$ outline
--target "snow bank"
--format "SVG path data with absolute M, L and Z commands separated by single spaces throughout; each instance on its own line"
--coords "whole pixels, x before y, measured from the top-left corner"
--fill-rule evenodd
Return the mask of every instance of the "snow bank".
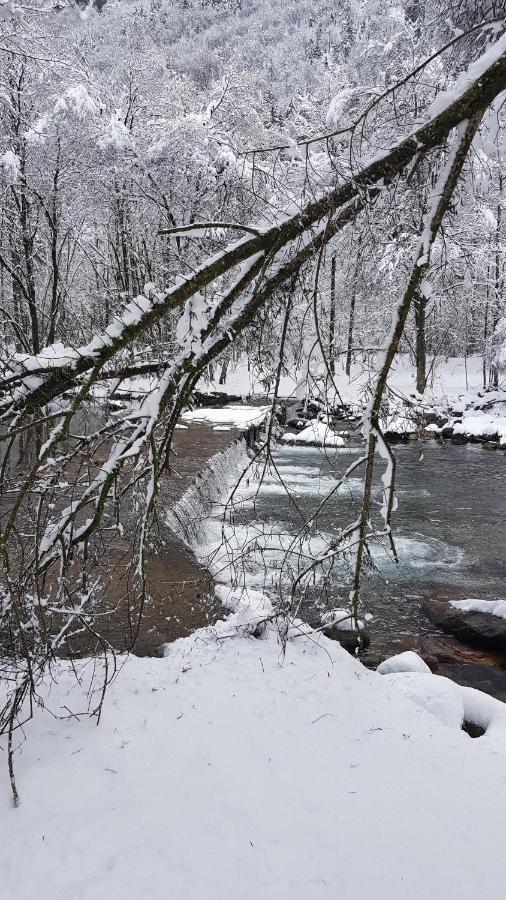
M 455 608 L 467 612 L 475 612 L 484 613 L 501 618 L 506 619 L 506 600 L 487 600 L 470 598 L 461 600 L 450 601 L 450 605 Z
M 460 358 L 438 359 L 432 368 L 425 396 L 429 396 L 433 402 L 446 402 L 447 398 L 469 391 L 480 391 L 483 381 L 482 369 L 483 361 L 481 356 L 473 356 L 466 359 Z M 229 367 L 224 385 L 219 384 L 218 380 L 209 382 L 209 390 L 245 396 L 254 394 L 265 395 L 272 391 L 273 381 L 266 381 L 264 372 L 250 363 L 244 358 L 234 366 Z M 349 377 L 345 372 L 344 365 L 340 366 L 337 361 L 334 379 L 339 395 L 345 403 L 356 405 L 364 402 L 369 384 L 371 368 L 358 363 L 352 363 Z M 388 382 L 397 392 L 409 397 L 416 392 L 416 369 L 407 354 L 397 354 Z M 304 371 L 290 367 L 290 372 L 282 375 L 279 392 L 280 397 L 295 396 L 297 388 L 304 375 Z M 321 362 L 321 375 L 323 380 L 327 381 L 325 364 Z M 331 393 L 328 402 L 334 402 Z
M 312 420 L 308 426 L 298 433 L 292 433 L 288 432 L 281 436 L 281 440 L 286 443 L 291 443 L 311 445 L 327 447 L 341 447 L 345 446 L 345 440 L 325 423 L 318 420 Z
M 462 421 L 454 423 L 454 434 L 469 437 L 495 439 L 502 445 L 506 445 L 506 391 L 488 392 L 484 397 L 478 396 L 468 396 L 463 399 L 465 407 L 462 413 Z
M 377 670 L 393 687 L 420 707 L 428 711 L 444 725 L 455 728 L 460 728 L 464 722 L 469 722 L 484 728 L 487 737 L 496 739 L 503 744 L 506 752 L 506 704 L 476 689 L 461 686 L 447 678 L 431 674 L 429 669 L 416 653 L 408 652 L 391 658 L 380 665 Z
M 125 658 L 119 675 L 108 690 L 102 721 L 66 717 L 66 707 L 86 710 L 89 664 L 81 665 L 82 685 L 77 685 L 70 666 L 61 661 L 58 682 L 48 680 L 40 695 L 48 709 L 37 708 L 15 763 L 22 805 L 12 810 L 6 763 L 0 767 L 2 896 L 25 900 L 48 895 L 54 900 L 166 899 L 177 900 L 310 900 L 339 896 L 340 900 L 395 900 L 437 898 L 502 900 L 506 875 L 504 847 L 505 743 L 499 733 L 473 741 L 457 727 L 444 727 L 427 710 L 406 698 L 388 678 L 366 670 L 334 643 L 319 636 L 293 638 L 282 658 L 275 631 L 268 630 L 263 640 L 226 635 L 218 627 L 173 644 L 166 659 Z
M 263 406 L 259 407 L 243 405 L 241 406 L 226 406 L 222 408 L 213 408 L 207 407 L 184 412 L 181 417 L 185 422 L 208 423 L 218 426 L 224 426 L 235 427 L 241 429 L 247 428 L 253 425 L 258 425 L 264 422 L 270 410 L 270 406 Z
M 464 704 L 459 686 L 447 678 L 419 671 L 411 672 L 404 671 L 390 674 L 386 674 L 382 676 L 406 697 L 429 712 L 443 725 L 453 728 L 461 728 L 464 718 Z

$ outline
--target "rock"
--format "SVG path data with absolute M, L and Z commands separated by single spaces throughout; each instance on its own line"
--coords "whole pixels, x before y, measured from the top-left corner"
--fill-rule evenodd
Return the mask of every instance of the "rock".
M 424 608 L 429 618 L 445 631 L 456 636 L 460 640 L 466 643 L 487 647 L 504 652 L 506 652 L 506 620 L 488 613 L 463 611 L 451 606 L 449 601 L 443 600 L 424 601 Z
M 447 423 L 447 416 L 446 418 L 442 415 L 434 411 L 424 411 L 423 416 L 423 423 L 426 427 L 431 425 L 435 425 L 441 427 Z
M 468 443 L 468 436 L 462 433 L 453 433 L 452 439 L 452 443 L 456 444 L 461 445 Z
M 344 649 L 353 654 L 358 650 L 366 649 L 370 644 L 370 635 L 366 628 L 356 629 L 344 629 L 335 624 L 326 626 L 323 629 L 324 634 L 331 639 L 339 642 Z
M 302 418 L 315 418 L 319 413 L 323 411 L 324 407 L 322 403 L 318 400 L 310 399 L 304 404 L 300 404 L 296 406 L 295 410 L 298 415 Z
M 420 638 L 418 651 L 433 671 L 442 665 L 501 667 L 506 667 L 506 658 L 495 650 L 479 647 L 465 645 L 451 635 L 425 635 Z
M 222 407 L 234 403 L 241 403 L 244 399 L 239 395 L 234 395 L 216 391 L 205 392 L 195 391 L 192 396 L 192 398 L 197 407 Z
M 387 430 L 384 435 L 385 439 L 390 443 L 406 443 L 409 437 L 407 433 L 401 433 L 393 431 L 389 431 Z
M 492 450 L 498 449 L 500 445 L 498 441 L 484 441 L 483 444 L 483 449 Z
M 478 738 L 482 736 L 486 733 L 484 728 L 472 722 L 464 720 L 462 724 L 462 730 L 466 732 L 471 738 Z
M 445 439 L 450 439 L 453 435 L 454 429 L 453 425 L 447 424 L 442 427 L 441 434 L 441 436 Z

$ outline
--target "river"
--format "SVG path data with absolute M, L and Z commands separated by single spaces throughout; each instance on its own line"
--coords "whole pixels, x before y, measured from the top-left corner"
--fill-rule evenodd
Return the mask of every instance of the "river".
M 480 445 L 457 446 L 447 442 L 427 441 L 396 446 L 398 508 L 394 518 L 394 532 L 399 562 L 395 563 L 387 543 L 373 543 L 363 587 L 361 617 L 366 616 L 373 641 L 363 661 L 373 666 L 380 658 L 411 646 L 439 659 L 437 671 L 506 699 L 506 659 L 465 648 L 439 632 L 423 611 L 423 600 L 438 597 L 450 598 L 481 597 L 490 599 L 505 597 L 506 569 L 506 458 L 503 452 L 486 450 Z M 232 524 L 226 528 L 229 554 L 234 560 L 235 578 L 257 589 L 267 590 L 274 600 L 289 592 L 291 582 L 312 553 L 318 553 L 343 525 L 355 519 L 361 498 L 361 480 L 354 477 L 330 499 L 311 526 L 310 535 L 293 543 L 304 519 L 309 519 L 362 448 L 352 445 L 336 451 L 314 448 L 278 446 L 273 455 L 275 466 L 267 471 L 260 485 L 251 482 L 243 502 L 235 506 Z M 306 587 L 300 614 L 311 624 L 317 625 L 321 612 L 333 606 L 346 606 L 349 589 L 345 565 L 338 559 L 331 569 L 319 570 L 313 582 Z M 384 462 L 377 460 L 376 482 L 379 489 Z

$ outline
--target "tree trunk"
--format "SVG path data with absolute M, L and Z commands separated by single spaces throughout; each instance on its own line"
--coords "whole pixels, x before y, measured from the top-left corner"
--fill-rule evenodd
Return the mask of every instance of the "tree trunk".
M 426 369 L 426 318 L 427 298 L 418 292 L 414 303 L 416 334 L 416 389 L 419 394 L 423 394 L 425 390 L 427 378 Z
M 331 260 L 330 304 L 329 325 L 329 368 L 332 375 L 335 375 L 335 335 L 336 313 L 336 258 L 334 253 Z
M 492 333 L 495 331 L 501 314 L 502 306 L 503 283 L 502 268 L 501 236 L 502 224 L 502 194 L 503 178 L 502 173 L 499 173 L 499 198 L 497 206 L 496 229 L 495 264 L 495 282 L 493 311 L 492 322 Z M 489 383 L 491 387 L 497 388 L 499 379 L 499 375 L 497 367 L 492 365 L 490 371 Z
M 354 327 L 355 317 L 356 290 L 360 261 L 360 254 L 362 239 L 362 235 L 360 235 L 358 241 L 356 265 L 352 282 L 352 291 L 350 301 L 350 307 L 347 348 L 346 365 L 346 374 L 349 378 L 351 370 Z

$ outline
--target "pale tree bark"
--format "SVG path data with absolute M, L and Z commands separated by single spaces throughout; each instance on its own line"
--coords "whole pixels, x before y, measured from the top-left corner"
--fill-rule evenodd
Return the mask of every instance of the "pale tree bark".
M 335 340 L 336 318 L 336 257 L 333 253 L 331 260 L 330 291 L 329 326 L 329 366 L 331 374 L 335 375 Z

